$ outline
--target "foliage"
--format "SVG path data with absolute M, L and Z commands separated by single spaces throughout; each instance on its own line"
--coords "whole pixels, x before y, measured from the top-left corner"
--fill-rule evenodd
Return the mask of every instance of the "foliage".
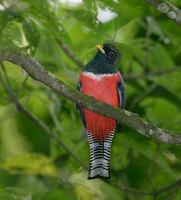
M 74 62 L 72 57 L 67 55 L 64 48 L 60 45 L 57 40 L 64 44 L 84 63 L 88 62 L 95 53 L 95 44 L 114 40 L 121 52 L 122 58 L 118 66 L 126 81 L 127 105 L 126 109 L 139 113 L 142 117 L 156 125 L 177 132 L 181 131 L 181 72 L 180 67 L 181 48 L 180 43 L 181 27 L 157 11 L 143 0 L 112 1 L 108 0 L 100 1 L 83 0 L 80 4 L 68 4 L 55 0 L 16 0 L 0 0 L 0 44 L 1 48 L 18 46 L 26 50 L 45 67 L 70 86 L 75 88 L 81 68 Z M 153 198 L 149 195 L 140 195 L 133 192 L 125 192 L 100 180 L 87 181 L 87 172 L 72 159 L 71 155 L 64 150 L 57 147 L 53 141 L 39 128 L 23 114 L 18 112 L 12 104 L 2 86 L 0 84 L 0 120 L 0 199 L 21 199 L 26 200 L 31 199 L 35 200 L 46 199 L 128 199 L 132 200 L 139 199 L 148 200 Z M 181 176 L 181 150 L 178 146 L 159 144 L 154 142 L 139 135 L 135 131 L 119 125 L 112 145 L 111 170 L 112 177 L 110 182 L 130 187 L 144 191 L 150 191 L 155 188 L 159 189 L 173 182 Z M 16 67 L 9 63 L 4 62 L 10 82 L 20 101 L 51 128 L 63 142 L 67 146 L 85 163 L 89 164 L 89 153 L 87 141 L 80 120 L 79 114 L 73 104 L 49 90 L 41 84 L 32 80 Z M 179 200 L 181 196 L 181 191 L 176 188 L 160 195 L 156 199 L 168 199 Z M 97 17 L 102 10 L 117 13 L 112 20 L 101 23 Z M 169 1 L 177 6 L 181 6 L 181 2 L 177 0 Z M 164 73 L 169 69 L 169 73 Z

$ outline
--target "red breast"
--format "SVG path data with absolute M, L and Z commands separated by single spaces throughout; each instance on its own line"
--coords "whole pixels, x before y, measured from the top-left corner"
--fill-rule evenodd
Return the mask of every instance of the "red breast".
M 107 103 L 115 107 L 119 107 L 119 99 L 117 89 L 117 85 L 121 78 L 121 77 L 120 73 L 108 74 L 94 74 L 90 72 L 82 72 L 80 75 L 80 80 L 82 87 L 81 93 L 82 91 L 82 93 L 93 97 L 100 101 Z M 106 117 L 91 111 L 87 109 L 83 109 L 85 119 L 86 123 L 86 128 L 89 133 L 94 137 L 98 139 L 102 139 L 106 138 L 112 133 L 116 126 L 116 120 L 111 118 Z

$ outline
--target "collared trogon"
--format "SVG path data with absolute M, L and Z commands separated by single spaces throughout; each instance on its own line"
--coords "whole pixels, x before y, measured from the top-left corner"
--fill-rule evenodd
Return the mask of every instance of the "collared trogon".
M 120 58 L 120 54 L 113 44 L 105 44 L 101 45 L 97 45 L 98 50 L 95 56 L 85 67 L 83 71 L 80 75 L 80 79 L 78 85 L 78 90 L 82 93 L 93 97 L 98 100 L 109 104 L 116 108 L 118 107 L 125 108 L 125 98 L 124 83 L 121 75 L 116 66 L 117 63 Z M 90 158 L 89 179 L 98 178 L 110 178 L 109 169 L 109 164 L 111 148 L 111 144 L 117 123 L 116 119 L 109 118 L 91 111 L 83 107 L 78 106 L 83 124 L 84 125 L 90 147 Z

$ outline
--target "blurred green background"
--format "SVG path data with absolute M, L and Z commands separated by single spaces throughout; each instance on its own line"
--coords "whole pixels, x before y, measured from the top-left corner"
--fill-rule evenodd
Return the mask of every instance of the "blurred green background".
M 121 52 L 122 58 L 118 66 L 125 80 L 127 99 L 126 109 L 137 113 L 146 120 L 160 127 L 177 132 L 181 131 L 181 26 L 176 23 L 147 3 L 143 0 L 102 0 L 77 0 L 0 0 L 0 48 L 20 47 L 24 49 L 47 69 L 71 87 L 75 89 L 82 63 L 86 64 L 96 52 L 95 44 L 114 41 Z M 181 177 L 181 150 L 180 146 L 160 144 L 142 136 L 133 130 L 119 124 L 112 144 L 111 167 L 111 178 L 110 182 L 116 186 L 97 180 L 87 181 L 87 172 L 80 164 L 75 161 L 70 153 L 59 147 L 36 125 L 25 115 L 17 110 L 0 83 L 0 200 L 16 199 L 21 200 L 100 200 L 150 200 L 181 200 L 181 191 L 178 186 L 157 196 L 140 194 L 133 192 L 121 190 L 121 186 L 133 188 L 142 191 L 153 191 L 169 185 Z M 20 102 L 41 120 L 45 122 L 57 136 L 85 165 L 89 165 L 89 152 L 88 145 L 80 119 L 79 115 L 73 103 L 58 95 L 40 83 L 31 79 L 21 70 L 8 62 L 4 62 L 8 78 Z M 181 7 L 181 0 L 169 0 L 169 4 Z

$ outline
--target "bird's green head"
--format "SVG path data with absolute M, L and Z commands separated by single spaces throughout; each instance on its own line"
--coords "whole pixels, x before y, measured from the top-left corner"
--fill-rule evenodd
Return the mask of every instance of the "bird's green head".
M 84 71 L 90 72 L 98 74 L 107 73 L 115 73 L 118 71 L 116 67 L 116 65 L 119 60 L 121 56 L 120 52 L 119 51 L 113 44 L 106 43 L 102 45 L 96 45 L 97 49 L 97 52 L 94 58 L 85 66 L 85 70 Z
M 96 46 L 98 50 L 97 54 L 102 55 L 109 64 L 115 65 L 119 60 L 121 56 L 120 52 L 119 51 L 113 44 L 106 43 L 102 45 L 99 44 L 97 45 Z

